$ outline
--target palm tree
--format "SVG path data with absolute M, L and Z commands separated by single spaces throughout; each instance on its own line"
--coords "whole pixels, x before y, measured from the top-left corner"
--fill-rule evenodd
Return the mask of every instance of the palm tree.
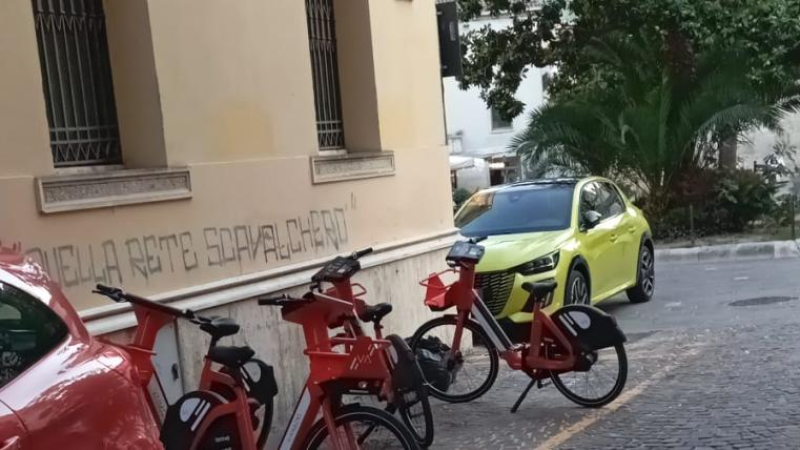
M 682 47 L 678 53 L 669 38 L 666 45 L 643 34 L 633 37 L 614 34 L 594 41 L 588 53 L 595 62 L 617 73 L 620 81 L 609 90 L 597 88 L 572 99 L 546 105 L 533 112 L 527 129 L 515 138 L 511 144 L 536 177 L 551 172 L 606 175 L 640 188 L 659 204 L 666 204 L 671 189 L 684 169 L 701 165 L 716 139 L 733 130 L 739 132 L 757 126 L 778 129 L 780 120 L 788 111 L 796 111 L 800 105 L 797 86 L 756 86 L 742 68 L 740 53 L 722 49 L 692 56 Z

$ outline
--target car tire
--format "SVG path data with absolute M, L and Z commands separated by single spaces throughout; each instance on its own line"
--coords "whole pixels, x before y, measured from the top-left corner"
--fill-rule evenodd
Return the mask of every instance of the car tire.
M 644 303 L 650 301 L 654 294 L 655 286 L 655 264 L 653 252 L 647 245 L 642 245 L 639 254 L 637 265 L 637 281 L 635 286 L 627 290 L 627 296 L 632 303 Z
M 568 277 L 564 297 L 564 305 L 591 305 L 591 289 L 586 276 L 579 268 L 572 268 Z

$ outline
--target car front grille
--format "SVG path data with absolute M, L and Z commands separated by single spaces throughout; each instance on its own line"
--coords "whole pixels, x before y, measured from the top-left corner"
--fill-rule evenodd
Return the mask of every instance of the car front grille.
M 480 273 L 476 274 L 476 286 L 482 290 L 482 297 L 490 312 L 494 315 L 501 313 L 509 299 L 515 280 L 515 272 L 494 272 L 490 273 Z

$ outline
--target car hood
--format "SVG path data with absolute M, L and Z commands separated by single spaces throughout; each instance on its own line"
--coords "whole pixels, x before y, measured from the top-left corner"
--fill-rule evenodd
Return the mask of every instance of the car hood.
M 571 238 L 572 234 L 570 230 L 527 233 L 492 236 L 480 243 L 485 249 L 485 254 L 476 268 L 480 272 L 496 271 L 508 269 L 546 255 L 561 247 Z

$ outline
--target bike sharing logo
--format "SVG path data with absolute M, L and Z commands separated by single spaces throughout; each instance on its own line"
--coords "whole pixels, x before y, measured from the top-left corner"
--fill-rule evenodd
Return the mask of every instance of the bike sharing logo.
M 364 364 L 368 365 L 372 365 L 373 363 L 372 359 L 377 348 L 373 345 L 370 345 L 369 350 L 366 354 L 358 354 L 354 355 L 353 359 L 350 364 L 349 369 L 354 371 L 359 369 Z

